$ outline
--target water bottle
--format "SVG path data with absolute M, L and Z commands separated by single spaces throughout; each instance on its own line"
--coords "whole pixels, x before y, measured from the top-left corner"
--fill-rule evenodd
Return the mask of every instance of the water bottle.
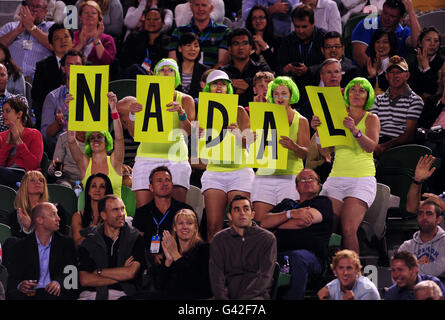
M 280 270 L 282 273 L 289 274 L 290 272 L 290 265 L 289 258 L 288 256 L 284 256 L 284 264 L 281 266 Z
M 76 181 L 76 184 L 73 189 L 77 197 L 79 197 L 79 196 L 82 191 L 82 187 L 80 185 L 80 181 Z
M 16 182 L 17 189 L 19 189 L 21 184 L 21 182 Z

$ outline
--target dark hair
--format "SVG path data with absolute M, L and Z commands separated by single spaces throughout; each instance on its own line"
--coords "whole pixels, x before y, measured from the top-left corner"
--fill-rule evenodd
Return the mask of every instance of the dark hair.
M 82 65 L 85 65 L 86 61 L 86 60 L 82 52 L 75 50 L 70 50 L 62 57 L 61 62 L 61 66 L 64 66 L 67 58 L 69 56 L 78 56 L 80 57 L 82 61 Z
M 304 20 L 306 16 L 307 17 L 309 18 L 309 22 L 314 25 L 314 11 L 311 6 L 302 4 L 300 4 L 294 8 L 291 14 L 292 21 L 293 20 Z
M 344 39 L 343 39 L 341 34 L 336 31 L 328 31 L 323 37 L 323 48 L 325 45 L 326 40 L 331 39 L 339 38 L 342 45 L 344 46 Z
M 93 217 L 92 216 L 91 196 L 89 194 L 89 190 L 91 186 L 92 180 L 97 177 L 102 178 L 105 182 L 105 195 L 112 194 L 113 194 L 113 190 L 111 182 L 107 175 L 106 175 L 102 173 L 95 173 L 97 174 L 92 174 L 87 180 L 85 188 L 85 204 L 84 211 L 82 217 L 82 227 L 85 228 L 89 226 L 92 221 Z
M 417 258 L 410 252 L 406 251 L 400 251 L 396 253 L 395 253 L 392 258 L 392 261 L 396 260 L 400 260 L 404 261 L 405 265 L 410 269 L 411 269 L 418 266 L 417 262 Z
M 254 11 L 257 10 L 261 10 L 264 12 L 266 19 L 266 26 L 263 34 L 263 38 L 265 41 L 267 43 L 273 40 L 274 36 L 274 28 L 273 21 L 270 14 L 269 13 L 267 8 L 261 5 L 257 5 L 253 6 L 248 15 L 246 19 L 245 25 L 246 29 L 250 31 L 252 35 L 256 34 L 255 30 L 252 23 L 252 16 Z
M 73 34 L 72 29 L 66 29 L 64 25 L 63 24 L 55 23 L 49 28 L 48 35 L 48 40 L 50 44 L 53 44 L 53 39 L 54 33 L 58 30 L 59 30 L 63 29 L 68 31 L 70 35 L 71 39 L 73 39 Z
M 389 42 L 390 46 L 390 51 L 388 55 L 390 57 L 396 55 L 398 50 L 397 39 L 394 31 L 387 31 L 382 28 L 378 28 L 374 33 L 371 38 L 369 46 L 370 57 L 372 62 L 376 58 L 375 43 L 379 40 L 386 34 L 388 37 Z
M 195 40 L 198 41 L 199 47 L 200 45 L 200 50 L 194 62 L 198 62 L 201 56 L 201 41 L 199 37 L 194 33 L 190 32 L 186 32 L 179 38 L 178 43 L 177 50 L 178 64 L 179 65 L 182 63 L 183 59 L 182 53 L 178 51 L 178 47 L 181 46 L 181 47 L 185 45 L 189 44 L 195 41 Z
M 425 205 L 432 205 L 434 207 L 434 211 L 436 215 L 436 218 L 440 217 L 442 215 L 442 211 L 439 205 L 438 204 L 431 200 L 425 200 L 424 202 L 423 200 L 419 206 L 419 207 Z
M 248 37 L 249 44 L 252 46 L 254 45 L 253 38 L 251 33 L 248 29 L 244 28 L 237 28 L 235 29 L 229 33 L 227 42 L 229 47 L 230 45 L 231 47 L 233 38 L 239 36 L 244 36 L 244 35 Z
M 151 8 L 147 8 L 143 11 L 143 15 L 146 19 L 147 14 L 152 11 L 156 11 L 160 14 L 162 22 L 164 22 L 165 17 L 165 13 L 163 9 L 156 7 L 149 7 Z
M 235 195 L 231 202 L 229 204 L 228 213 L 231 213 L 233 205 L 233 204 L 235 201 L 246 200 L 248 201 L 251 209 L 252 211 L 252 205 L 251 200 L 247 197 L 243 195 L 238 194 L 236 195 Z
M 25 97 L 21 95 L 9 95 L 6 99 L 3 104 L 3 108 L 7 103 L 16 113 L 18 113 L 22 110 L 22 116 L 21 120 L 24 127 L 31 128 L 33 128 L 33 124 L 29 114 L 28 111 L 28 103 Z
M 149 179 L 150 184 L 154 183 L 153 182 L 153 178 L 155 173 L 160 172 L 167 172 L 172 178 L 172 175 L 169 169 L 165 166 L 160 166 L 153 169 L 150 174 Z
M 12 78 L 15 82 L 22 73 L 23 75 L 23 71 L 21 69 L 12 58 L 11 55 L 9 48 L 6 46 L 1 42 L 0 43 L 0 50 L 4 51 L 5 57 L 5 58 L 3 62 L 1 62 L 5 65 L 9 77 L 13 76 L 12 77 Z
M 400 15 L 400 17 L 403 17 L 406 12 L 406 10 L 405 6 L 401 0 L 386 0 L 383 5 L 383 6 L 387 6 L 393 9 L 399 9 Z
M 418 45 L 420 46 L 421 43 L 424 37 L 430 32 L 434 32 L 438 34 L 439 36 L 439 45 L 441 41 L 441 37 L 440 34 L 441 34 L 439 30 L 433 26 L 428 26 L 430 27 L 424 27 L 420 34 L 418 38 Z M 439 46 L 440 48 L 440 45 Z
M 113 194 L 107 194 L 109 195 L 105 195 L 98 203 L 98 209 L 99 215 L 102 212 L 106 212 L 106 202 L 110 199 L 120 199 L 119 197 Z

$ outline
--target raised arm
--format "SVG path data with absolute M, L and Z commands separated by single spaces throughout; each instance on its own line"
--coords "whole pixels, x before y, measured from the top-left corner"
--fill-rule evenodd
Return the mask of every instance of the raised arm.
M 117 110 L 117 99 L 116 95 L 112 92 L 108 92 L 107 96 L 109 105 L 113 120 L 114 136 L 114 150 L 110 157 L 112 165 L 116 172 L 120 175 L 122 174 L 122 166 L 124 158 L 125 153 L 125 149 L 123 131 L 122 124 L 120 120 L 118 111 Z
M 433 163 L 435 158 L 431 155 L 427 155 L 420 157 L 416 167 L 413 181 L 410 186 L 407 196 L 406 210 L 412 213 L 416 213 L 421 199 L 421 195 L 422 183 L 431 176 L 434 172 L 436 168 L 435 167 L 431 167 Z

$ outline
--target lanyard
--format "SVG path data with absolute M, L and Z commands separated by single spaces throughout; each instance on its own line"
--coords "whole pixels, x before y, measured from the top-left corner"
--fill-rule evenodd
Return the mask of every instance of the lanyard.
M 311 51 L 313 43 L 311 42 L 308 49 L 307 54 L 306 53 L 305 58 L 310 56 Z M 303 59 L 302 48 L 301 44 L 299 44 L 299 50 L 300 56 L 302 59 L 304 63 L 306 59 Z
M 203 37 L 205 38 L 200 38 L 201 43 L 204 43 L 205 39 L 206 41 L 211 31 L 210 29 L 205 36 Z
M 157 221 L 155 217 L 153 216 L 155 215 L 152 216 L 155 223 L 157 227 L 157 230 L 156 235 L 159 235 L 159 228 L 162 223 L 169 213 L 170 211 L 170 209 L 168 209 L 159 223 Z
M 7 93 L 5 90 L 5 96 L 4 97 L 0 103 L 0 109 L 2 107 L 6 99 L 8 94 Z

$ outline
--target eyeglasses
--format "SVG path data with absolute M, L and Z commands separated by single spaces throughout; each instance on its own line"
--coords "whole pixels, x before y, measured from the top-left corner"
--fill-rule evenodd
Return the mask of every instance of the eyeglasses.
M 340 49 L 344 47 L 341 45 L 337 45 L 329 46 L 331 45 L 327 45 L 323 47 L 326 49 Z
M 91 142 L 94 141 L 104 142 L 105 141 L 105 137 L 101 135 L 91 135 L 88 140 Z
M 259 20 L 265 20 L 266 18 L 266 16 L 260 16 L 256 17 L 252 17 L 253 22 L 254 21 Z
M 297 182 L 306 183 L 316 181 L 318 182 L 318 179 L 314 178 L 303 178 L 299 180 L 297 180 Z

